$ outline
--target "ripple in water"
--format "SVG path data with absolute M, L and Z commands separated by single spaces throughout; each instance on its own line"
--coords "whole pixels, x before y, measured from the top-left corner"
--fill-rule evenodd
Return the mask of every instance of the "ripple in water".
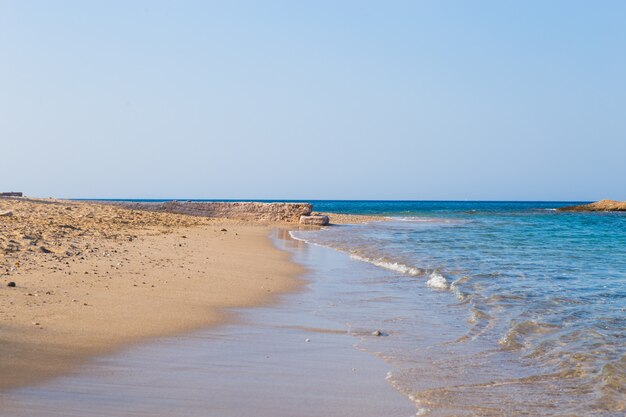
M 528 203 L 488 203 L 468 203 L 461 209 L 441 202 L 436 208 L 410 213 L 403 207 L 400 220 L 363 225 L 347 225 L 319 231 L 292 232 L 293 237 L 346 252 L 356 261 L 368 263 L 388 270 L 387 280 L 377 281 L 394 300 L 389 306 L 389 315 L 406 319 L 385 323 L 394 335 L 375 345 L 363 340 L 361 347 L 387 360 L 394 369 L 387 378 L 397 389 L 415 401 L 430 416 L 499 416 L 503 415 L 570 416 L 624 416 L 626 410 L 626 216 L 609 214 L 568 214 L 551 211 L 554 207 L 530 207 Z M 388 203 L 383 214 L 393 216 L 392 203 Z M 366 207 L 361 211 L 376 214 Z

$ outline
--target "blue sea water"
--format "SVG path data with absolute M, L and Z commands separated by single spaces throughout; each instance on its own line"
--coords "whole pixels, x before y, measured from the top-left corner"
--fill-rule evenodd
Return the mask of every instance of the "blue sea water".
M 623 416 L 626 412 L 626 215 L 618 213 L 564 213 L 554 209 L 571 203 L 537 202 L 351 202 L 326 201 L 313 203 L 317 211 L 388 216 L 390 221 L 356 225 L 333 226 L 319 231 L 292 231 L 293 238 L 333 248 L 348 254 L 356 261 L 388 269 L 387 294 L 393 297 L 385 323 L 394 336 L 385 346 L 363 346 L 392 364 L 391 383 L 434 415 L 500 415 L 506 409 L 506 415 Z M 441 316 L 435 324 L 428 315 Z M 393 320 L 395 308 L 401 314 Z M 435 293 L 424 297 L 425 290 Z

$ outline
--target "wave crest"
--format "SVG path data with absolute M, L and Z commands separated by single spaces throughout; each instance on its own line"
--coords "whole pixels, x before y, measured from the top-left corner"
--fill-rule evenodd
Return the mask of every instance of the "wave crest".
M 446 278 L 442 274 L 437 271 L 433 271 L 429 276 L 427 283 L 428 286 L 435 289 L 446 290 L 450 288 L 450 284 Z
M 351 254 L 350 257 L 352 259 L 362 261 L 390 270 L 413 276 L 417 276 L 424 275 L 424 271 L 418 268 L 412 267 L 401 263 L 395 262 L 387 261 L 383 259 L 374 259 L 366 257 L 356 254 Z

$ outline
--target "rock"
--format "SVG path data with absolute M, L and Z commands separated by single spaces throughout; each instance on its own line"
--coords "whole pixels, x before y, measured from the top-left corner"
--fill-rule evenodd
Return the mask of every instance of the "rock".
M 371 333 L 373 334 L 371 335 L 379 337 L 382 336 L 387 336 L 387 334 L 379 330 L 377 330 Z
M 222 230 L 221 228 L 221 232 L 227 232 L 227 229 L 223 228 Z
M 611 200 L 603 200 L 589 204 L 573 206 L 569 206 L 558 208 L 557 211 L 570 212 L 584 212 L 607 211 L 626 211 L 626 202 L 622 202 Z
M 311 341 L 308 337 L 307 339 L 306 337 L 305 342 L 307 342 L 307 343 Z
M 52 251 L 43 246 L 39 246 L 41 247 L 39 248 L 41 252 L 46 253 L 52 253 Z
M 8 282 L 7 286 L 10 287 L 16 287 L 16 283 L 12 281 L 10 282 Z
M 0 213 L 0 217 L 9 217 L 13 215 L 13 212 L 11 211 L 3 211 L 1 212 Z
M 133 202 L 115 203 L 113 204 L 130 209 L 184 214 L 188 215 L 219 218 L 231 218 L 235 219 L 260 221 L 297 223 L 301 215 L 309 215 L 312 211 L 312 205 L 308 203 L 273 203 L 251 202 L 192 202 L 170 201 L 169 202 L 159 203 Z
M 304 215 L 300 217 L 300 224 L 309 225 L 324 226 L 329 224 L 329 217 L 325 215 Z

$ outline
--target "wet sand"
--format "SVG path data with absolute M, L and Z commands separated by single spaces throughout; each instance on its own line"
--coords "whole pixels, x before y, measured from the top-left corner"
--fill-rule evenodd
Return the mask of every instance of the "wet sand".
M 339 262 L 346 262 L 345 256 L 328 249 L 311 246 L 293 240 L 279 240 L 278 244 L 291 250 L 295 260 L 306 267 L 319 266 L 304 276 L 307 284 L 303 291 L 282 296 L 271 306 L 236 310 L 240 319 L 236 324 L 223 325 L 174 337 L 157 339 L 113 355 L 101 356 L 77 369 L 73 374 L 55 379 L 47 383 L 0 393 L 0 415 L 19 417 L 58 416 L 170 416 L 174 415 L 227 417 L 260 415 L 280 417 L 337 416 L 410 416 L 416 414 L 415 406 L 385 381 L 389 366 L 383 361 L 354 347 L 364 338 L 382 341 L 386 338 L 371 335 L 371 329 L 357 329 L 339 319 L 335 320 L 332 311 L 338 303 L 354 303 L 352 289 L 333 273 Z

